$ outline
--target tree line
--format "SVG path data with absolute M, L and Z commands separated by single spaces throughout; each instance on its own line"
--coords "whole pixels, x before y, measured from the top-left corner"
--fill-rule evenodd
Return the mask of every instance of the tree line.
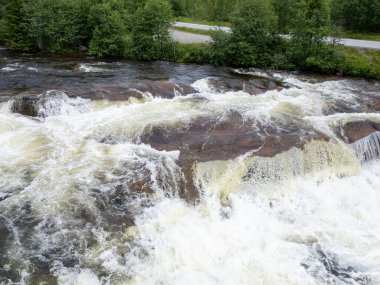
M 350 3 L 366 2 L 357 0 L 239 0 L 238 6 L 234 0 L 166 0 L 0 0 L 0 43 L 17 50 L 25 51 L 32 50 L 64 52 L 81 49 L 96 57 L 113 57 L 142 60 L 166 60 L 179 62 L 210 63 L 216 65 L 271 68 L 276 69 L 301 70 L 333 74 L 337 73 L 375 78 L 380 78 L 380 66 L 379 55 L 371 51 L 360 51 L 339 46 L 332 36 L 326 40 L 336 30 L 334 22 L 342 20 Z M 217 31 L 212 32 L 212 42 L 208 44 L 185 45 L 174 42 L 170 36 L 169 29 L 175 16 L 185 12 L 209 4 L 209 16 L 217 17 L 228 14 L 228 19 L 231 24 L 232 33 Z M 333 11 L 334 4 L 346 8 Z M 280 35 L 284 30 L 289 35 L 288 39 Z M 360 21 L 354 25 L 362 25 Z
M 169 2 L 165 0 L 60 0 L 0 0 L 1 13 L 0 30 L 0 41 L 10 48 L 23 51 L 34 50 L 64 52 L 79 48 L 88 49 L 89 54 L 98 57 L 119 57 L 151 60 L 156 59 L 166 59 L 166 57 L 173 48 L 168 29 L 171 25 L 172 17 L 172 9 Z
M 343 29 L 358 32 L 380 33 L 380 0 L 331 0 L 329 4 L 332 14 L 333 23 Z M 234 13 L 239 7 L 241 0 L 171 0 L 172 5 L 176 16 L 182 16 L 214 21 L 231 21 Z M 287 32 L 292 18 L 293 10 L 297 8 L 297 0 L 272 0 L 272 4 L 275 10 L 276 15 L 278 19 L 278 29 L 282 32 Z

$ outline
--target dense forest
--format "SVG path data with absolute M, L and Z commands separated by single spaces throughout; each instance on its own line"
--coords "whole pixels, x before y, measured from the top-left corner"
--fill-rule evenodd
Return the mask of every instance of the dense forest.
M 338 73 L 380 78 L 380 67 L 379 56 L 374 52 L 343 48 L 333 38 L 328 43 L 325 38 L 342 29 L 363 32 L 380 32 L 380 0 L 143 0 L 0 0 L 0 43 L 10 48 L 23 51 L 44 51 L 64 53 L 80 49 L 95 57 L 114 57 L 143 60 L 167 60 L 181 62 L 211 63 L 217 65 L 266 67 L 278 69 L 297 69 L 334 74 Z M 216 31 L 212 34 L 213 42 L 206 45 L 182 45 L 173 41 L 170 36 L 169 29 L 175 16 L 181 16 L 218 21 L 227 21 L 231 23 L 232 33 L 228 34 Z M 291 38 L 285 39 L 279 35 L 287 32 Z
M 150 60 L 163 57 L 171 43 L 168 30 L 171 24 L 172 14 L 170 3 L 165 0 L 150 0 L 144 1 L 130 0 L 0 0 L 2 15 L 0 30 L 1 40 L 7 47 L 23 51 L 34 50 L 64 52 L 79 48 L 84 50 L 88 49 L 90 54 L 97 57 L 112 56 Z
M 360 32 L 367 32 L 380 33 L 380 0 L 331 0 L 329 4 L 331 9 L 332 19 L 333 23 L 343 29 Z M 241 1 L 237 0 L 170 0 L 176 16 L 183 16 L 213 21 L 231 21 L 235 12 L 238 8 Z M 287 31 L 291 23 L 292 15 L 292 11 L 299 1 L 295 0 L 272 0 L 272 4 L 278 19 L 278 28 L 282 31 Z M 308 1 L 317 3 L 319 1 Z

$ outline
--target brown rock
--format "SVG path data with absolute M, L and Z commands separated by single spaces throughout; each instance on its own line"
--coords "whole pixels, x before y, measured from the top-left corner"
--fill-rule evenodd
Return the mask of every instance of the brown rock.
M 179 83 L 175 83 L 164 81 L 157 81 L 139 80 L 141 81 L 129 83 L 125 85 L 104 85 L 98 84 L 92 87 L 88 90 L 86 94 L 82 94 L 79 96 L 86 98 L 94 100 L 126 101 L 132 97 L 139 99 L 142 99 L 144 93 L 150 93 L 153 97 L 172 98 L 178 95 L 187 95 L 193 93 L 197 93 L 195 89 L 188 85 L 183 84 Z
M 366 121 L 362 121 L 350 122 L 341 127 L 337 132 L 338 136 L 342 138 L 345 142 L 350 143 L 352 143 L 361 139 L 368 136 L 374 132 L 379 131 L 380 131 L 380 124 L 374 122 L 369 120 L 364 120 Z
M 281 89 L 284 87 L 270 79 L 262 78 L 251 78 L 246 80 L 239 78 L 224 78 L 214 77 L 208 79 L 208 84 L 209 82 L 210 87 L 214 92 L 218 92 L 223 93 L 230 91 L 243 91 L 249 94 L 254 95 L 258 95 L 266 92 L 270 90 Z
M 251 151 L 255 151 L 255 155 L 265 157 L 270 157 L 295 147 L 302 148 L 305 143 L 314 140 L 328 140 L 328 137 L 312 129 L 303 129 L 299 126 L 287 126 L 286 128 L 276 127 L 269 125 L 261 125 L 252 121 L 244 120 L 238 112 L 232 111 L 226 116 L 219 118 L 201 117 L 190 124 L 187 129 L 177 130 L 170 130 L 164 127 L 155 127 L 141 137 L 141 142 L 149 144 L 156 149 L 169 151 L 176 150 L 180 150 L 179 164 L 185 176 L 187 193 L 182 193 L 181 197 L 189 201 L 193 201 L 198 198 L 199 193 L 193 184 L 193 176 L 192 169 L 194 162 L 203 162 L 217 160 L 223 160 L 234 159 L 239 156 Z
M 131 87 L 138 90 L 142 92 L 148 92 L 155 97 L 160 97 L 170 99 L 178 95 L 187 95 L 193 93 L 197 93 L 195 89 L 188 85 L 180 83 L 175 83 L 164 81 L 153 81 L 141 80 L 132 84 Z

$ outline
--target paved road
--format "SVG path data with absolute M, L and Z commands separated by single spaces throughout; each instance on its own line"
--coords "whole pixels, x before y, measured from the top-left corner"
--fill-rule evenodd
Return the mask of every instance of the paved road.
M 184 32 L 176 30 L 170 30 L 170 32 L 173 38 L 174 39 L 179 42 L 182 43 L 188 44 L 193 43 L 204 43 L 209 42 L 211 41 L 211 37 L 206 35 L 201 35 Z
M 173 35 L 174 39 L 184 43 L 198 43 L 211 42 L 211 37 L 203 35 L 198 35 L 185 32 L 173 31 Z M 351 47 L 364 48 L 380 50 L 380 41 L 375 41 L 359 40 L 343 38 L 340 41 L 343 45 Z M 183 27 L 201 30 L 213 30 L 220 29 L 226 32 L 231 32 L 231 29 L 227 27 L 210 26 L 208 25 L 195 24 L 179 22 L 177 22 L 173 25 L 176 27 Z

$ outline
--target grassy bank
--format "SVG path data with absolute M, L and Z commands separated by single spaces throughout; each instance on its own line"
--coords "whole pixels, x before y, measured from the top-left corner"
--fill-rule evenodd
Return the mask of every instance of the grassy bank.
M 308 65 L 302 67 L 294 66 L 290 70 L 300 70 L 323 74 L 334 74 L 348 76 L 359 77 L 369 79 L 375 79 L 380 80 L 380 51 L 366 49 L 366 50 L 347 47 L 342 46 L 338 46 L 335 53 L 339 54 L 339 61 L 332 63 L 328 60 L 319 59 L 317 63 L 313 62 Z M 175 61 L 181 63 L 213 64 L 211 57 L 210 45 L 204 44 L 181 44 L 177 43 L 177 51 Z M 288 66 L 255 66 L 259 68 L 268 68 L 282 70 L 289 70 Z
M 343 47 L 339 47 L 344 56 L 342 61 L 340 65 L 340 70 L 342 74 L 360 77 L 380 79 L 380 50 L 371 50 L 367 49 L 365 50 L 361 50 L 353 48 Z
M 380 34 L 374 34 L 376 33 L 371 34 L 365 33 L 352 32 L 348 31 L 344 31 L 343 33 L 342 31 L 342 37 L 345 38 L 355 39 L 362 40 L 379 41 L 380 41 Z
M 177 16 L 176 21 L 188 23 L 197 24 L 214 26 L 229 27 L 231 26 L 231 24 L 227 22 L 223 22 L 211 21 L 197 19 L 185 17 L 178 17 Z

